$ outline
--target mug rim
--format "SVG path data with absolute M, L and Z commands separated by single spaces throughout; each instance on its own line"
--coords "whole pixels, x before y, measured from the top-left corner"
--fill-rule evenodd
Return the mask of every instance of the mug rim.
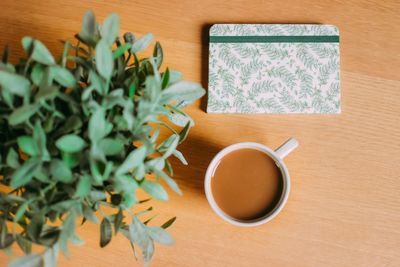
M 287 202 L 290 191 L 290 178 L 288 170 L 285 163 L 283 161 L 274 150 L 262 144 L 254 142 L 240 142 L 238 143 L 232 144 L 224 148 L 215 155 L 209 165 L 206 171 L 204 184 L 206 197 L 213 211 L 221 218 L 229 223 L 237 226 L 248 227 L 261 225 L 267 223 L 279 214 Z M 281 172 L 283 181 L 283 187 L 281 196 L 279 201 L 273 209 L 266 214 L 258 218 L 250 220 L 239 220 L 225 213 L 217 204 L 212 193 L 211 184 L 213 173 L 217 168 L 217 164 L 223 157 L 232 152 L 244 148 L 255 149 L 265 153 L 274 160 Z

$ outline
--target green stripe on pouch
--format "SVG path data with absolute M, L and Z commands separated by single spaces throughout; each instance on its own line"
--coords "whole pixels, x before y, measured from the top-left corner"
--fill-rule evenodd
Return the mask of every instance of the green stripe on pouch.
M 210 36 L 210 43 L 339 43 L 339 36 L 335 35 L 331 36 L 324 36 L 319 36 Z

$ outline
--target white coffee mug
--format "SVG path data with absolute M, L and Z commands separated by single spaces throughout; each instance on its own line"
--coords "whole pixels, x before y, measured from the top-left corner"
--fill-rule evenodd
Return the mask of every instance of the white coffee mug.
M 288 170 L 283 160 L 283 158 L 298 146 L 298 140 L 291 138 L 274 151 L 265 145 L 253 142 L 247 142 L 237 143 L 229 146 L 220 151 L 212 160 L 207 169 L 205 177 L 205 191 L 208 202 L 216 214 L 226 221 L 234 225 L 247 227 L 260 225 L 266 223 L 271 220 L 279 214 L 287 202 L 290 190 L 290 178 Z M 244 148 L 255 149 L 263 152 L 273 159 L 280 170 L 282 174 L 283 184 L 283 190 L 280 199 L 275 207 L 267 214 L 259 218 L 251 220 L 241 220 L 231 217 L 219 208 L 213 196 L 211 188 L 211 183 L 213 175 L 216 169 L 217 165 L 224 156 L 233 151 Z

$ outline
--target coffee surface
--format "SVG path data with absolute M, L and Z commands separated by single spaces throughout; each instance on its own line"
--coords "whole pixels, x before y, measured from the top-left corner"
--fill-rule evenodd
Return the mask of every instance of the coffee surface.
M 224 156 L 217 165 L 212 178 L 211 187 L 214 198 L 220 208 L 227 214 L 234 218 L 241 220 L 250 220 L 262 217 L 274 208 L 278 203 L 282 193 L 283 187 L 282 175 L 274 160 L 266 154 L 258 150 L 245 148 L 234 151 Z

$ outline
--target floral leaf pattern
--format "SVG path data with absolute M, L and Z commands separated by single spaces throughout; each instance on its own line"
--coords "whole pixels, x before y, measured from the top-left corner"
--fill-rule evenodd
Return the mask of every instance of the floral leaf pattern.
M 235 43 L 219 42 L 211 42 L 209 58 L 209 87 L 207 112 L 212 113 L 317 113 L 321 114 L 340 113 L 340 73 L 339 42 L 280 42 L 268 43 L 258 42 L 254 43 L 246 42 Z M 339 36 L 338 28 L 331 25 L 295 25 L 231 24 L 216 24 L 210 28 L 210 36 Z

